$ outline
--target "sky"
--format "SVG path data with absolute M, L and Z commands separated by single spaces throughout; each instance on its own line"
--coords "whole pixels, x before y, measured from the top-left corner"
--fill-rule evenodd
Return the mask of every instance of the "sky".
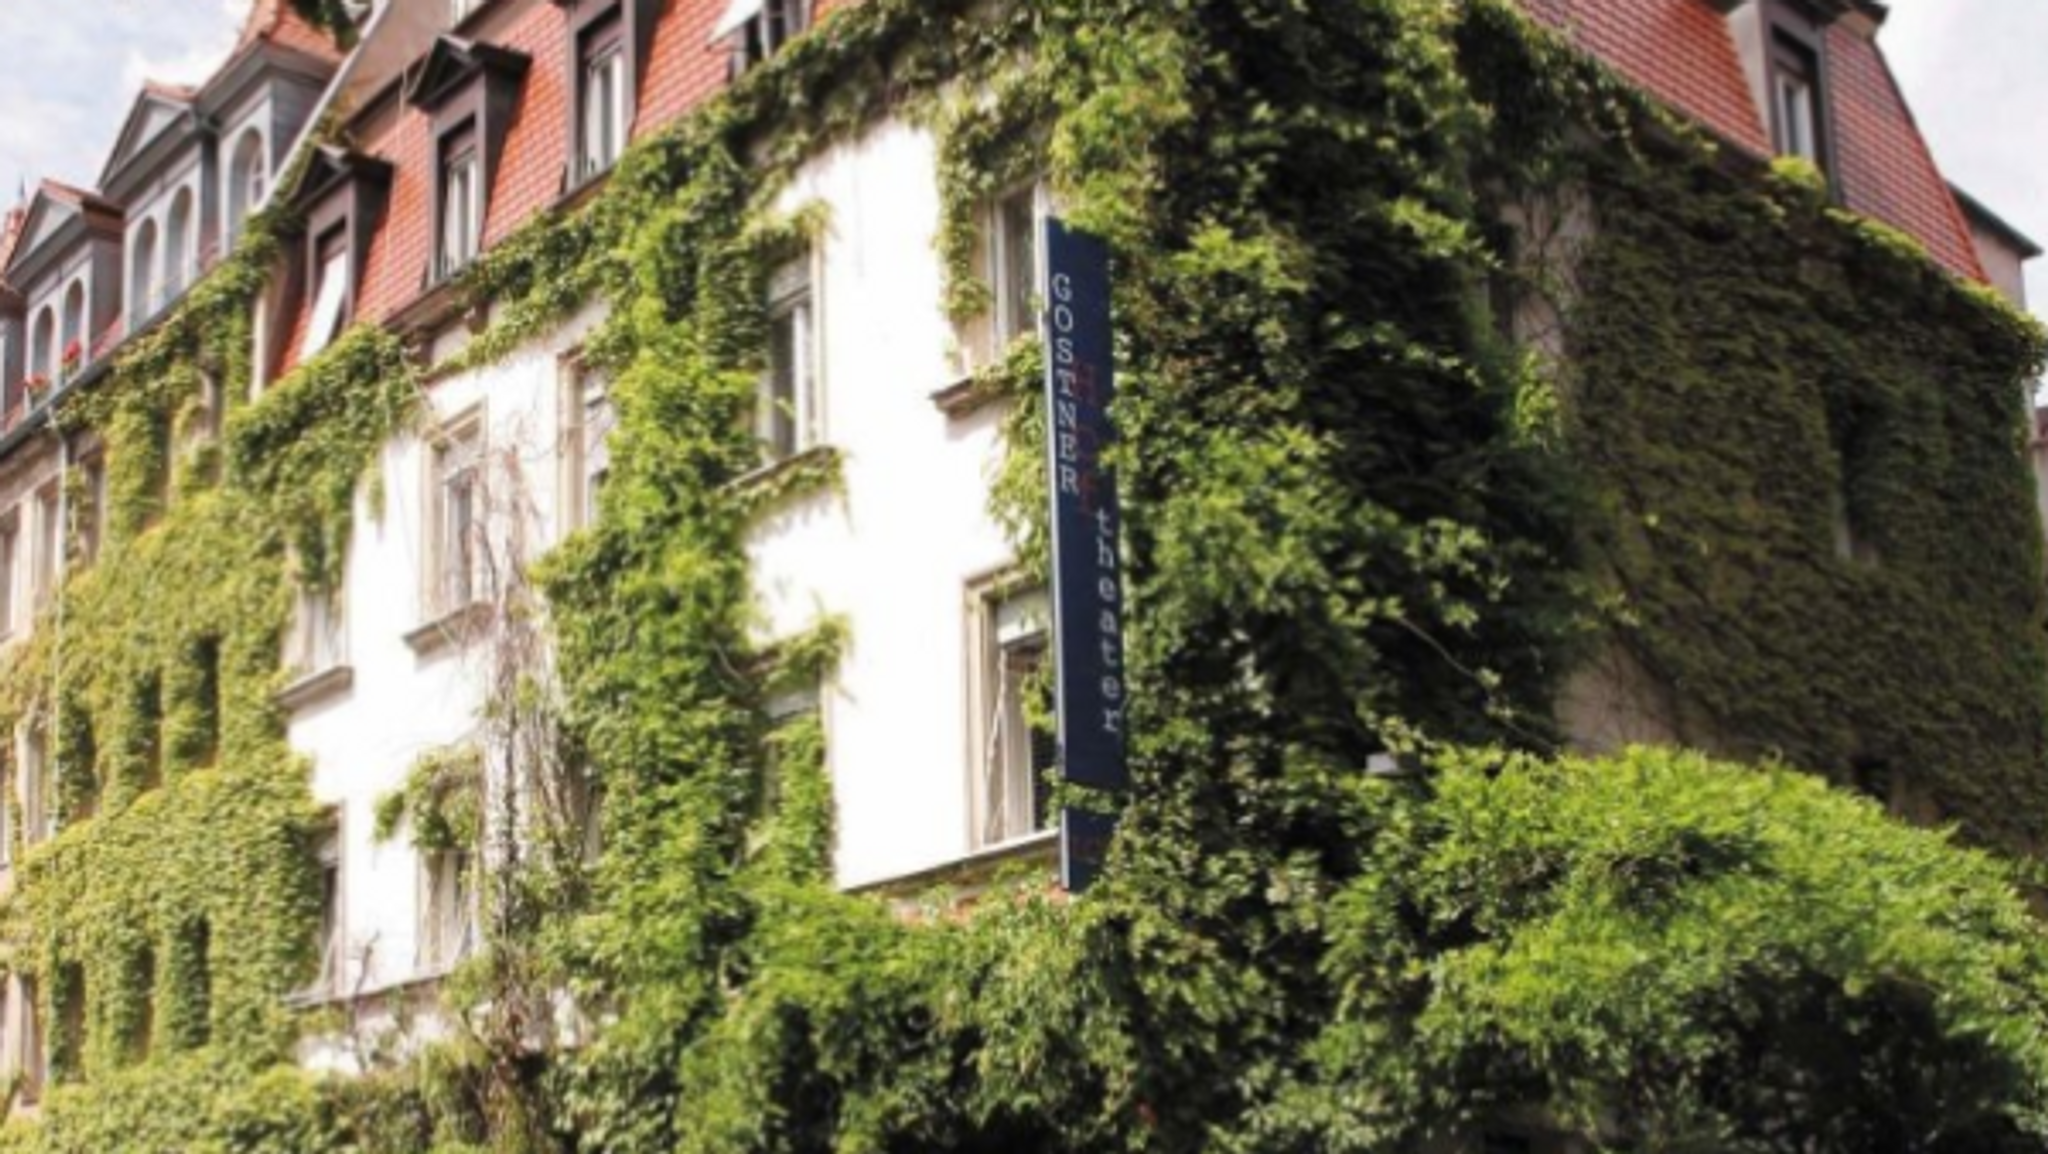
M 94 181 L 142 80 L 200 81 L 227 55 L 249 0 L 0 0 L 0 46 L 5 46 L 7 67 L 0 69 L 0 203 L 12 203 L 16 190 L 44 175 L 87 186 Z M 2048 0 L 1894 0 L 1882 40 L 1901 84 L 1946 174 L 2023 231 L 2048 244 L 2048 25 Z M 2037 261 L 2029 285 L 2036 310 L 2048 315 L 2048 259 Z
M 0 48 L 4 48 L 6 65 L 0 68 L 0 204 L 12 205 L 20 188 L 45 176 L 88 187 L 96 181 L 121 124 L 145 78 L 183 84 L 203 80 L 228 55 L 248 0 L 0 0 Z

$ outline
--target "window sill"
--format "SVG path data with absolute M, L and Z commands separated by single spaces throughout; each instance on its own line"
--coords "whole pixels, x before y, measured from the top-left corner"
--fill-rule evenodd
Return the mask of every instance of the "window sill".
M 353 666 L 346 664 L 336 664 L 322 671 L 302 674 L 274 695 L 276 703 L 288 711 L 296 711 L 351 690 L 354 680 Z
M 406 645 L 419 657 L 428 657 L 452 647 L 465 647 L 479 635 L 491 612 L 491 606 L 488 602 L 478 601 L 444 614 L 403 635 Z
M 930 401 L 948 420 L 957 421 L 963 420 L 1002 401 L 1005 396 L 978 373 L 970 373 L 929 394 Z
M 738 496 L 756 513 L 785 502 L 838 487 L 840 482 L 842 458 L 839 450 L 829 445 L 817 445 L 752 470 L 727 483 L 726 490 Z
M 941 885 L 972 887 L 986 883 L 1006 866 L 1042 862 L 1049 867 L 1056 866 L 1060 831 L 1052 829 L 977 850 L 950 862 L 852 887 L 848 892 L 893 897 L 910 896 Z

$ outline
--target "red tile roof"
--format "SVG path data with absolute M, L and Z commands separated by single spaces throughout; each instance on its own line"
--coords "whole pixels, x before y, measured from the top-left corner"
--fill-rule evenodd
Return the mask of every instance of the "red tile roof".
M 1839 24 L 1830 30 L 1828 42 L 1840 183 L 1849 208 L 1915 236 L 1939 262 L 1962 276 L 1987 280 L 1960 207 L 1942 175 L 1880 49 L 1868 39 Z
M 1627 80 L 1735 147 L 1761 158 L 1772 151 L 1763 116 L 1755 105 L 1727 19 L 1707 0 L 1519 0 L 1536 20 L 1560 32 Z M 1848 205 L 1916 236 L 1945 265 L 1964 276 L 1983 278 L 1965 224 L 1875 44 L 1839 23 L 1830 31 L 1841 178 Z M 494 244 L 555 202 L 562 192 L 569 150 L 563 53 L 568 51 L 561 12 L 552 4 L 533 4 L 489 39 L 533 58 L 490 193 L 485 241 Z M 433 248 L 433 213 L 429 198 L 430 126 L 422 112 L 401 105 L 375 114 L 361 148 L 392 163 L 395 170 L 385 222 L 369 243 L 355 316 L 385 322 L 420 295 Z M 709 33 L 728 0 L 669 0 L 655 25 L 633 136 L 642 138 L 698 106 L 728 82 L 728 56 L 708 44 Z M 331 42 L 296 16 L 287 0 L 257 0 L 245 36 L 316 37 L 331 49 Z M 818 0 L 821 19 L 860 0 Z
M 1521 0 L 1525 8 L 1540 22 L 1552 26 L 1627 80 L 1732 143 L 1759 154 L 1771 152 L 1770 141 L 1751 94 L 1726 17 L 1702 0 Z
M 1756 106 L 1726 18 L 1707 0 L 1519 0 L 1534 19 L 1557 30 L 1633 84 L 1737 148 L 1762 158 L 1773 154 L 1763 112 Z M 1940 263 L 1961 276 L 1984 280 L 1966 225 L 1875 42 L 1844 21 L 1830 27 L 1827 39 L 1839 183 L 1849 207 L 1916 237 Z
M 332 35 L 308 21 L 289 0 L 254 0 L 239 37 L 235 56 L 260 40 L 320 58 L 338 62 L 342 54 Z

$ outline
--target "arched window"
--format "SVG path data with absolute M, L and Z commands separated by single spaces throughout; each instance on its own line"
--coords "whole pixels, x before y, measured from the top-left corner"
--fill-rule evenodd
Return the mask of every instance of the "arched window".
M 167 301 L 181 294 L 196 272 L 194 214 L 194 198 L 191 188 L 187 186 L 176 193 L 169 211 L 165 236 L 164 294 Z
M 88 350 L 87 345 L 90 338 L 87 329 L 86 295 L 83 280 L 74 280 L 66 292 L 63 305 L 61 347 L 58 354 L 60 375 L 67 380 L 85 365 Z
M 39 312 L 33 329 L 29 363 L 31 375 L 42 377 L 46 384 L 54 380 L 56 364 L 56 320 L 54 308 L 47 305 Z
M 130 298 L 129 314 L 131 330 L 140 328 L 143 323 L 154 314 L 162 302 L 157 277 L 159 256 L 158 229 L 155 220 L 146 220 L 137 231 L 131 255 Z
M 231 236 L 239 236 L 247 218 L 261 203 L 267 180 L 267 165 L 261 133 L 252 127 L 243 133 L 234 148 L 229 170 L 227 195 L 229 214 L 229 229 Z

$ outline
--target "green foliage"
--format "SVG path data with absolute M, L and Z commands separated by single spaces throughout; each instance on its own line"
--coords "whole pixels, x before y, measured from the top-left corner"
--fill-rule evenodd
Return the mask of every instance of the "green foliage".
M 415 763 L 402 788 L 378 798 L 374 811 L 373 839 L 382 844 L 395 837 L 401 825 L 409 824 L 411 845 L 422 851 L 474 850 L 479 847 L 483 823 L 484 764 L 481 751 L 472 744 L 428 751 Z
M 292 581 L 333 582 L 366 466 L 417 413 L 418 374 L 391 336 L 361 329 L 247 407 L 247 308 L 273 244 L 266 227 L 75 415 L 108 433 L 115 521 L 105 556 L 66 588 L 62 652 L 46 627 L 8 671 L 0 723 L 43 712 L 94 772 L 65 775 L 71 828 L 28 859 L 11 923 L 22 967 L 42 978 L 46 1022 L 78 990 L 86 1025 L 41 1129 L 11 1131 L 1 1149 L 415 1152 L 1375 1150 L 1418 1147 L 1514 1116 L 1632 1148 L 1992 1150 L 2048 1131 L 2044 944 L 2005 867 L 1800 777 L 1645 751 L 1610 763 L 1446 754 L 1422 783 L 1375 784 L 1362 771 L 1381 750 L 1555 746 L 1552 706 L 1596 605 L 1619 605 L 1606 624 L 1713 717 L 1712 738 L 1828 769 L 1880 746 L 1931 768 L 1959 809 L 2037 813 L 2025 773 L 2042 750 L 2038 563 L 2017 461 L 2017 381 L 2038 357 L 2039 335 L 1880 230 L 1827 209 L 1795 180 L 1730 176 L 1652 106 L 1491 1 L 868 0 L 833 17 L 676 127 L 636 146 L 588 207 L 534 223 L 472 267 L 457 290 L 500 317 L 455 367 L 500 359 L 600 294 L 611 311 L 588 345 L 620 411 L 599 521 L 541 563 L 568 740 L 602 792 L 605 847 L 586 888 L 513 876 L 489 954 L 450 986 L 457 1037 L 360 1080 L 328 1085 L 281 1069 L 295 1030 L 278 1006 L 311 962 L 310 805 L 270 697 Z M 764 473 L 748 420 L 765 351 L 767 274 L 818 218 L 770 216 L 796 165 L 898 112 L 937 131 L 947 311 L 965 324 L 988 303 L 975 261 L 983 200 L 1043 172 L 1070 218 L 1111 238 L 1116 267 L 1137 783 L 1106 883 L 1077 903 L 1030 876 L 907 909 L 833 890 L 825 725 L 815 716 L 769 725 L 768 698 L 828 679 L 849 639 L 837 621 L 774 654 L 754 651 L 746 533 L 774 502 L 843 483 L 828 452 Z M 1569 380 L 1502 342 L 1481 304 L 1499 199 L 1589 188 L 1599 221 L 1568 316 Z M 1020 340 L 976 384 L 1009 404 L 991 507 L 1033 569 L 1045 565 L 1040 347 Z M 481 833 L 486 749 L 430 757 L 378 811 L 379 834 L 446 848 Z M 1839 473 L 1881 564 L 1833 558 L 1820 497 Z M 577 1049 L 534 1055 L 527 1030 L 555 1017 L 564 988 L 595 1027 Z M 230 399 L 225 452 L 190 445 L 194 398 L 212 374 Z M 526 669 L 483 712 L 500 723 L 553 709 Z M 1906 690 L 1915 645 L 1938 653 L 1948 712 Z
M 2007 863 L 1887 820 L 1878 808 L 1798 773 L 1714 764 L 1697 755 L 1639 749 L 1611 762 L 1472 755 L 1451 760 L 1426 786 L 1367 787 L 1360 817 L 1373 838 L 1372 867 L 1333 897 L 1324 969 L 1342 992 L 1335 1014 L 1311 1045 L 1317 1069 L 1309 1085 L 1283 1093 L 1271 1115 L 1331 1149 L 1377 1149 L 1459 1129 L 1507 1107 L 1540 1106 L 1561 1125 L 1621 1149 L 2032 1150 L 2048 1099 L 2048 947 Z

